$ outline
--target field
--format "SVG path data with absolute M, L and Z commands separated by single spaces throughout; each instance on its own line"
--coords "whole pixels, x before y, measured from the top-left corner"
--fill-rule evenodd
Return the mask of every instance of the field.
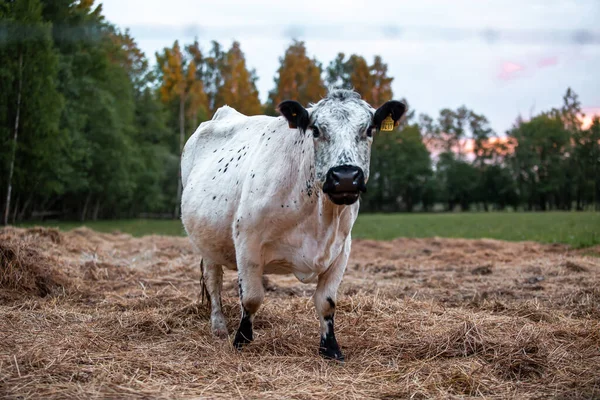
M 299 398 L 303 399 L 374 398 L 600 398 L 600 252 L 597 214 L 558 213 L 554 214 L 480 214 L 431 216 L 430 220 L 413 216 L 381 215 L 362 217 L 355 232 L 352 255 L 337 301 L 336 334 L 347 359 L 344 364 L 330 363 L 317 356 L 318 324 L 311 299 L 315 287 L 288 276 L 269 276 L 263 281 L 268 295 L 255 320 L 255 341 L 239 353 L 226 341 L 215 339 L 210 335 L 209 308 L 200 302 L 199 261 L 185 236 L 135 236 L 114 232 L 117 223 L 105 223 L 106 234 L 83 228 L 63 232 L 52 228 L 5 228 L 0 231 L 0 398 Z M 223 303 L 231 338 L 240 318 L 235 273 L 226 272 Z M 128 221 L 117 228 L 140 235 L 148 231 L 150 222 Z M 513 240 L 441 238 L 457 235 Z M 172 221 L 162 221 L 163 229 L 177 229 Z M 385 241 L 360 238 L 389 239 L 393 236 L 413 236 Z
M 576 247 L 582 247 L 600 244 L 600 212 L 562 212 L 528 213 L 492 212 L 486 213 L 387 214 L 361 214 L 353 230 L 353 237 L 380 240 L 390 240 L 398 237 L 417 238 L 439 237 L 454 238 L 485 238 L 514 241 L 532 240 L 547 243 L 564 243 Z M 86 222 L 87 227 L 100 232 L 111 232 L 118 231 L 138 237 L 151 234 L 183 236 L 185 233 L 179 220 L 157 220 L 137 219 L 129 220 Z M 25 227 L 39 225 L 68 230 L 81 226 L 80 222 L 45 222 L 41 223 L 22 225 Z

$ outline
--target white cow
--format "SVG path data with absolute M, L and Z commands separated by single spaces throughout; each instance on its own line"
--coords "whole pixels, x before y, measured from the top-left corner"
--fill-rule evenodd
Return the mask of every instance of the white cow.
M 248 117 L 227 106 L 221 107 L 210 121 L 202 123 L 186 143 L 181 164 L 183 186 L 182 205 L 182 220 L 188 235 L 202 257 L 203 277 L 211 303 L 211 323 L 213 335 L 227 337 L 226 321 L 221 309 L 222 266 L 238 271 L 239 290 L 242 309 L 241 320 L 233 344 L 238 349 L 253 339 L 252 326 L 253 318 L 265 298 L 261 275 L 271 273 L 293 273 L 302 282 L 317 281 L 314 303 L 320 320 L 321 332 L 320 353 L 326 358 L 344 360 L 334 334 L 334 317 L 336 294 L 348 261 L 351 245 L 351 230 L 359 210 L 359 193 L 366 191 L 373 135 L 389 115 L 396 125 L 407 108 L 399 101 L 389 101 L 376 110 L 360 98 L 358 93 L 346 90 L 331 90 L 324 99 L 306 109 L 294 101 L 283 101 L 278 108 L 283 117 L 256 116 Z

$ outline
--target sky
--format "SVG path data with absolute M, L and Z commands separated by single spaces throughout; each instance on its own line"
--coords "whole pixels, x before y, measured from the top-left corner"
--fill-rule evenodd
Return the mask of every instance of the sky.
M 502 136 L 520 114 L 524 118 L 562 104 L 562 97 L 569 86 L 578 93 L 586 114 L 600 114 L 600 0 L 498 0 L 342 1 L 308 0 L 299 1 L 239 0 L 200 1 L 190 0 L 102 0 L 104 12 L 108 20 L 122 28 L 129 28 L 140 47 L 153 62 L 154 53 L 178 40 L 189 44 L 197 37 L 203 50 L 208 50 L 212 39 L 228 47 L 234 39 L 240 42 L 249 67 L 255 69 L 259 78 L 257 85 L 263 103 L 274 85 L 273 79 L 279 66 L 279 60 L 293 39 L 304 40 L 310 57 L 315 57 L 326 66 L 340 52 L 362 55 L 370 62 L 379 54 L 388 65 L 388 74 L 394 78 L 392 85 L 395 99 L 406 98 L 411 109 L 436 117 L 442 108 L 457 108 L 462 105 L 487 116 L 494 130 Z

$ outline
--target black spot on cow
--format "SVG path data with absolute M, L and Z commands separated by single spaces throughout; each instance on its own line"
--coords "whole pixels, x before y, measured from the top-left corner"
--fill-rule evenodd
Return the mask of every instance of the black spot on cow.
M 267 140 L 269 141 L 270 140 L 270 136 Z
M 281 207 L 284 208 L 284 205 L 282 203 Z
M 216 177 L 213 177 L 212 180 L 215 180 Z
M 313 188 L 312 183 L 311 181 L 306 181 L 306 187 L 305 189 L 308 196 L 309 197 L 311 197 L 313 192 Z
M 216 198 L 216 196 L 213 196 L 213 200 L 217 199 Z
M 252 174 L 251 177 L 254 178 L 255 176 L 255 174 Z
M 338 159 L 337 165 L 343 165 L 348 164 L 351 162 L 351 158 L 349 153 L 346 151 L 344 151 Z
M 216 149 L 212 152 L 215 153 L 217 152 L 217 149 Z
M 327 297 L 326 299 L 332 309 L 335 309 L 335 302 L 330 298 L 332 297 Z

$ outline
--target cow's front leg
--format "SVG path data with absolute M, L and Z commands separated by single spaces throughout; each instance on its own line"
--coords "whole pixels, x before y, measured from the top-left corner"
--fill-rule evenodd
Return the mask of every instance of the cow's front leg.
M 238 277 L 239 293 L 241 305 L 241 320 L 233 344 L 237 349 L 241 349 L 243 345 L 253 341 L 253 321 L 255 313 L 257 312 L 264 299 L 264 290 L 262 280 L 263 268 L 256 263 L 248 262 L 238 262 Z
M 350 249 L 348 243 L 344 251 L 327 272 L 319 276 L 316 290 L 314 296 L 314 302 L 320 322 L 321 333 L 319 351 L 322 356 L 327 359 L 331 359 L 339 361 L 343 361 L 344 357 L 337 342 L 334 331 L 334 321 L 337 291 L 342 279 L 346 266 Z

